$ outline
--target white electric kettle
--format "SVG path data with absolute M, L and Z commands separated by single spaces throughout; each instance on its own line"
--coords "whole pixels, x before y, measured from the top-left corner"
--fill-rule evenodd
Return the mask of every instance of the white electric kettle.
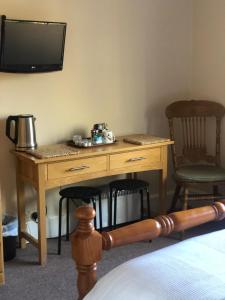
M 16 146 L 16 150 L 18 150 L 23 151 L 29 149 L 33 149 L 37 147 L 35 128 L 35 124 L 34 123 L 36 119 L 35 119 L 33 115 L 27 114 L 20 114 L 22 115 L 9 116 L 6 121 L 6 135 Z M 13 130 L 13 122 L 14 124 L 14 135 L 12 138 L 11 134 Z

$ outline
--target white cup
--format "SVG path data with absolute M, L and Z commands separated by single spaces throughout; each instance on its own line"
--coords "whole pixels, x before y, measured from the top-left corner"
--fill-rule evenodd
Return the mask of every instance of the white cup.
M 104 142 L 107 143 L 113 143 L 115 140 L 115 136 L 114 136 L 112 131 L 105 130 L 103 133 L 104 138 Z
M 78 135 L 74 135 L 72 139 L 74 143 L 75 144 L 79 144 L 77 143 L 81 142 L 82 138 L 82 136 Z

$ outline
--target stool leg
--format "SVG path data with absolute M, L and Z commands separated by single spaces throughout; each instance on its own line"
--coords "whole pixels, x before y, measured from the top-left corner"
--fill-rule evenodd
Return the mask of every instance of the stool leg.
M 70 199 L 68 197 L 66 200 L 66 240 L 69 241 L 69 203 Z
M 151 214 L 150 201 L 150 197 L 149 190 L 150 189 L 146 188 L 147 203 L 148 217 L 149 218 L 151 218 Z
M 101 198 L 101 194 L 98 195 L 99 203 L 99 217 L 100 229 L 100 233 L 102 230 L 102 207 Z
M 62 198 L 64 197 L 60 198 L 59 205 L 59 221 L 58 226 L 59 224 L 58 229 L 58 249 L 57 254 L 60 255 L 61 253 L 61 227 L 62 211 L 62 202 L 64 198 Z
M 109 205 L 109 210 L 108 214 L 109 218 L 108 220 L 108 224 L 110 231 L 112 228 L 112 206 L 113 198 L 112 200 L 113 196 L 113 189 L 110 188 L 110 192 Z
M 149 188 L 146 188 L 145 191 L 146 191 L 147 203 L 148 218 L 151 218 L 151 214 L 150 203 L 150 199 Z M 153 242 L 151 241 L 153 240 L 149 240 L 149 243 Z
M 141 188 L 140 192 L 141 206 L 141 219 L 145 218 L 144 217 L 144 211 L 143 198 L 143 191 Z
M 118 192 L 119 191 L 115 190 L 114 199 L 114 225 L 113 226 L 115 229 L 116 225 L 116 219 L 117 215 L 116 217 L 117 211 L 117 196 Z
M 95 198 L 92 198 L 93 207 L 96 213 L 96 202 Z M 94 220 L 94 224 L 95 230 L 97 225 L 96 222 L 96 214 Z

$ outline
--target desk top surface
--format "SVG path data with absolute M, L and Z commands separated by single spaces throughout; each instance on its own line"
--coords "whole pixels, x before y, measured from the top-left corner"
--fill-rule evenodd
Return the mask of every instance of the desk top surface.
M 95 156 L 104 155 L 128 151 L 140 150 L 150 148 L 165 146 L 169 145 L 174 143 L 169 139 L 162 139 L 162 141 L 143 145 L 139 145 L 130 143 L 124 141 L 125 136 L 121 136 L 117 138 L 116 143 L 112 144 L 86 148 L 80 148 L 74 147 L 77 151 L 73 154 L 61 156 L 57 156 L 46 158 L 37 158 L 25 152 L 12 150 L 13 154 L 20 159 L 29 160 L 36 164 L 47 163 L 58 161 L 76 159 L 86 157 L 91 157 Z M 67 145 L 66 144 L 61 145 Z

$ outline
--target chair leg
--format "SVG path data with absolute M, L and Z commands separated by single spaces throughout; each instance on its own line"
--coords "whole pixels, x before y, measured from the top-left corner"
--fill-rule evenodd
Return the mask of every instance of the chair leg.
M 117 195 L 118 191 L 116 190 L 115 189 L 114 200 L 114 223 L 113 227 L 115 228 L 116 227 L 116 223 L 117 211 Z
M 66 200 L 66 240 L 69 241 L 69 203 L 70 199 L 68 197 Z
M 219 194 L 219 189 L 217 185 L 214 185 L 213 188 L 213 194 L 215 198 L 215 199 L 212 200 L 215 201 L 216 201 L 216 196 L 220 195 Z
M 150 201 L 150 197 L 149 190 L 150 189 L 146 188 L 147 203 L 148 217 L 149 218 L 151 218 L 151 212 Z
M 100 233 L 102 230 L 102 207 L 101 198 L 101 194 L 98 195 L 99 203 L 99 217 L 100 229 Z
M 184 191 L 184 199 L 183 206 L 183 210 L 187 210 L 188 206 L 188 190 L 185 186 Z
M 181 188 L 181 186 L 177 184 L 175 190 L 173 197 L 172 203 L 170 208 L 168 212 L 169 212 L 169 213 L 174 211 L 177 203 L 178 198 Z
M 188 206 L 188 190 L 185 186 L 184 188 L 183 197 L 183 208 L 181 209 L 186 210 L 187 210 Z M 185 232 L 184 230 L 180 232 L 180 240 L 184 240 L 185 236 Z
M 140 196 L 141 204 L 140 202 L 141 206 L 140 204 L 141 212 L 141 219 L 145 218 L 144 217 L 144 212 L 143 197 L 143 191 L 141 188 L 140 192 Z
M 96 213 L 96 202 L 95 198 L 92 198 L 92 201 L 93 207 Z M 96 230 L 97 225 L 96 218 L 96 214 L 94 220 L 94 226 Z
M 60 198 L 59 205 L 59 216 L 58 231 L 58 247 L 57 254 L 60 255 L 61 253 L 61 228 L 62 212 L 62 202 L 64 198 L 62 198 L 64 197 Z

